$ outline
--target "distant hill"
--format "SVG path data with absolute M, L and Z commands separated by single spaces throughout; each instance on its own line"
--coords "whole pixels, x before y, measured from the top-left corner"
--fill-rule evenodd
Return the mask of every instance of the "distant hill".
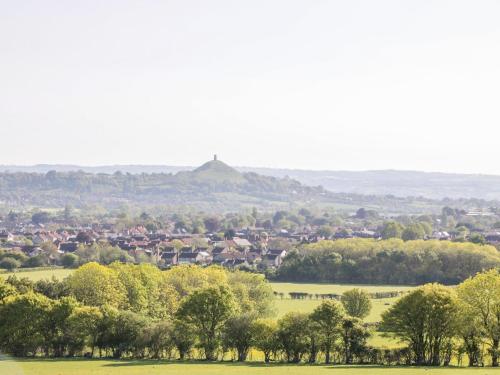
M 176 176 L 180 177 L 187 174 L 191 178 L 202 182 L 227 183 L 242 184 L 246 182 L 244 175 L 235 169 L 229 166 L 221 161 L 217 160 L 212 160 L 204 164 L 190 172 L 181 172 Z
M 64 207 L 67 203 L 79 208 L 91 205 L 99 205 L 110 208 L 128 205 L 151 206 L 156 205 L 192 207 L 201 210 L 235 211 L 250 207 L 274 208 L 308 204 L 327 204 L 332 198 L 323 188 L 306 186 L 290 178 L 277 178 L 270 176 L 263 176 L 252 172 L 242 173 L 220 161 L 214 159 L 191 171 L 181 171 L 174 174 L 168 173 L 133 174 L 118 172 L 112 174 L 83 172 L 83 170 L 58 172 L 53 170 L 43 173 L 31 172 L 0 172 L 0 204 L 9 207 Z
M 476 198 L 488 200 L 500 200 L 500 176 L 487 175 L 437 173 L 430 173 L 414 171 L 399 171 L 391 170 L 369 171 L 320 171 L 285 169 L 242 167 L 231 168 L 231 173 L 224 168 L 221 174 L 216 173 L 218 163 L 209 162 L 198 168 L 201 178 L 206 168 L 210 169 L 209 176 L 221 175 L 236 176 L 233 171 L 246 172 L 251 172 L 266 176 L 281 178 L 288 177 L 308 186 L 321 186 L 330 192 L 366 195 L 374 195 L 381 196 L 392 195 L 400 197 L 422 197 L 430 199 L 443 199 Z M 181 171 L 192 171 L 195 167 L 183 166 L 122 165 L 90 167 L 71 165 L 36 165 L 34 166 L 0 166 L 0 171 L 39 173 L 46 173 L 52 170 L 60 172 L 81 171 L 89 173 L 104 173 L 111 174 L 117 171 L 134 174 L 151 173 L 170 173 L 174 174 Z M 241 180 L 240 176 L 235 179 Z

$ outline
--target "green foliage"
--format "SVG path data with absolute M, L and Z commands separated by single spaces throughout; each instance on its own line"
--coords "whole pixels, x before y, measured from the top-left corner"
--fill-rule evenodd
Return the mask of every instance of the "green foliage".
M 467 280 L 456 288 L 431 283 L 412 290 L 391 305 L 384 315 L 380 329 L 406 343 L 409 347 L 384 351 L 366 346 L 370 333 L 361 320 L 345 313 L 362 316 L 366 313 L 366 294 L 358 290 L 347 290 L 342 304 L 334 300 L 319 301 L 311 314 L 291 312 L 277 321 L 261 319 L 269 312 L 269 301 L 260 301 L 272 297 L 266 281 L 259 275 L 228 271 L 219 267 L 206 268 L 187 266 L 164 272 L 153 266 L 115 263 L 106 266 L 90 263 L 77 270 L 65 282 L 56 279 L 33 282 L 25 278 L 9 277 L 6 282 L 0 277 L 0 350 L 13 356 L 43 355 L 49 357 L 78 356 L 112 356 L 116 358 L 170 358 L 177 353 L 180 358 L 203 355 L 210 360 L 221 358 L 230 351 L 236 352 L 238 361 L 244 361 L 252 348 L 262 350 L 265 361 L 278 360 L 314 363 L 321 360 L 346 363 L 448 365 L 453 357 L 467 353 L 470 365 L 479 365 L 490 358 L 492 366 L 497 364 L 500 320 L 500 276 L 497 270 L 486 271 Z M 79 294 L 83 288 L 90 290 L 89 294 Z M 409 244 L 400 240 L 392 243 Z M 118 303 L 117 293 L 123 295 Z
M 318 330 L 321 332 L 322 338 L 322 343 L 321 341 L 322 348 L 325 354 L 325 362 L 330 364 L 330 355 L 333 347 L 337 339 L 340 335 L 340 325 L 345 314 L 343 307 L 336 301 L 324 301 L 310 314 L 310 319 L 318 326 Z
M 77 352 L 83 350 L 83 348 L 87 346 L 91 348 L 91 356 L 93 356 L 94 352 L 100 332 L 100 324 L 103 319 L 103 315 L 98 307 L 82 306 L 74 309 L 72 313 L 68 318 L 67 323 L 67 329 L 69 340 L 71 344 L 71 352 Z
M 7 297 L 17 294 L 17 292 L 16 288 L 9 283 L 5 282 L 5 280 L 4 279 L 0 277 L 0 305 L 2 304 Z
M 195 290 L 213 285 L 218 285 L 227 284 L 227 274 L 225 270 L 219 267 L 211 267 L 205 268 L 195 265 L 181 265 L 173 268 L 165 273 L 165 281 L 175 289 L 179 295 L 183 297 L 186 296 Z
M 21 266 L 21 262 L 11 257 L 4 257 L 4 258 L 0 260 L 0 268 L 3 269 L 10 271 L 11 271 L 20 267 Z
M 278 332 L 277 334 L 284 351 L 287 362 L 296 363 L 300 362 L 303 356 L 307 352 L 310 345 L 309 326 L 309 315 L 302 313 L 288 313 L 278 321 Z
M 67 296 L 69 296 L 70 292 L 69 288 L 67 283 L 61 281 L 54 276 L 50 279 L 45 279 L 39 280 L 34 284 L 33 288 L 35 292 L 42 294 L 52 299 L 58 299 Z
M 111 307 L 103 309 L 103 318 L 101 321 L 99 336 L 97 340 L 97 344 L 100 349 L 110 350 L 114 358 L 120 358 L 125 354 L 133 352 L 136 347 L 136 340 L 147 325 L 147 319 L 141 315 L 128 311 L 117 310 Z
M 269 316 L 273 313 L 274 293 L 272 287 L 264 277 L 263 275 L 241 271 L 228 272 L 228 282 L 239 306 L 241 311 L 248 313 L 253 313 L 258 316 L 263 317 Z
M 278 326 L 276 321 L 268 319 L 260 319 L 255 321 L 253 325 L 254 331 L 254 335 L 253 339 L 254 345 L 257 349 L 263 352 L 265 362 L 269 363 L 271 358 L 271 354 L 276 352 L 280 349 L 280 344 L 278 334 Z
M 68 277 L 67 281 L 71 294 L 79 301 L 90 306 L 102 306 L 107 304 L 116 307 L 123 307 L 127 305 L 126 291 L 124 285 L 120 282 L 117 271 L 93 262 L 86 264 L 75 270 L 73 274 Z
M 179 354 L 179 359 L 183 360 L 193 347 L 196 342 L 196 335 L 194 327 L 190 324 L 181 319 L 182 320 L 175 320 L 173 329 L 171 335 L 172 342 Z
M 355 287 L 354 289 L 344 292 L 341 298 L 341 301 L 344 308 L 348 315 L 358 318 L 362 319 L 369 315 L 371 308 L 371 304 L 369 295 L 364 291 Z
M 174 174 L 157 173 L 147 174 L 95 174 L 79 171 L 75 172 L 23 173 L 0 173 L 0 184 L 3 188 L 0 194 L 0 200 L 9 200 L 13 204 L 24 205 L 28 204 L 39 207 L 64 207 L 70 205 L 78 208 L 99 205 L 109 208 L 114 208 L 125 203 L 138 206 L 143 210 L 145 206 L 169 205 L 179 207 L 187 204 L 206 209 L 215 209 L 222 211 L 247 208 L 249 205 L 262 207 L 281 206 L 288 201 L 326 201 L 329 194 L 323 188 L 305 186 L 290 178 L 277 178 L 259 175 L 255 173 L 241 173 L 219 161 L 211 161 L 193 171 L 185 171 Z M 50 220 L 49 213 L 42 211 L 34 214 L 32 218 L 34 223 L 44 223 Z M 67 219 L 72 219 L 70 211 L 65 211 L 60 214 Z M 17 218 L 13 212 L 12 219 Z
M 383 329 L 394 333 L 403 340 L 407 342 L 414 355 L 413 360 L 416 365 L 440 365 L 444 359 L 444 349 L 456 332 L 458 305 L 454 291 L 437 284 L 427 284 L 411 292 L 399 300 L 391 309 L 384 313 L 382 323 Z
M 381 237 L 385 240 L 392 238 L 401 238 L 403 231 L 403 226 L 399 223 L 392 221 L 393 222 L 389 222 L 385 223 L 381 231 Z
M 177 313 L 177 318 L 192 326 L 198 337 L 200 346 L 204 351 L 207 360 L 211 360 L 215 359 L 215 353 L 220 345 L 222 327 L 231 316 L 236 309 L 236 303 L 233 295 L 228 288 L 221 286 L 215 286 L 195 291 L 184 299 Z
M 349 364 L 353 363 L 353 357 L 358 356 L 364 352 L 366 348 L 366 340 L 369 336 L 369 333 L 360 320 L 353 317 L 345 317 L 342 321 L 340 325 L 342 348 L 344 356 L 344 363 Z
M 412 223 L 404 229 L 401 235 L 401 238 L 406 241 L 411 241 L 423 239 L 426 233 L 425 232 L 424 226 L 420 223 Z
M 130 310 L 136 313 L 142 313 L 154 319 L 172 318 L 178 307 L 179 296 L 177 292 L 165 279 L 165 273 L 162 273 L 157 267 L 147 264 L 136 265 L 117 263 L 111 264 L 110 269 L 116 271 L 119 280 L 125 289 L 127 300 L 127 305 Z
M 228 319 L 224 326 L 222 334 L 222 342 L 224 347 L 228 349 L 234 349 L 237 353 L 237 360 L 241 362 L 246 360 L 249 351 L 253 344 L 256 333 L 254 321 L 256 320 L 254 314 L 245 313 L 233 316 Z
M 480 271 L 500 266 L 500 253 L 493 246 L 432 240 L 426 241 L 402 241 L 398 239 L 391 239 L 382 241 L 355 238 L 351 239 L 331 241 L 322 241 L 304 246 L 297 252 L 292 251 L 286 256 L 282 265 L 277 272 L 276 279 L 283 281 L 376 284 L 411 284 L 416 285 L 428 282 L 439 282 L 447 284 L 456 284 Z
M 0 347 L 4 352 L 23 357 L 36 354 L 37 349 L 44 344 L 44 332 L 46 332 L 48 320 L 48 313 L 52 306 L 52 301 L 46 297 L 32 292 L 24 294 L 7 297 L 2 305 L 0 305 Z
M 458 287 L 458 295 L 466 316 L 471 319 L 463 323 L 469 327 L 472 325 L 482 332 L 489 345 L 493 366 L 499 366 L 500 348 L 500 274 L 498 270 L 491 270 L 480 274 L 468 279 Z
M 151 352 L 151 357 L 155 359 L 159 359 L 163 357 L 163 353 L 171 351 L 174 346 L 174 342 L 173 338 L 174 327 L 171 321 L 161 321 L 154 324 L 150 324 L 143 329 L 136 340 L 136 349 L 146 350 L 148 347 Z
M 43 254 L 41 254 L 29 258 L 25 261 L 23 265 L 24 267 L 33 268 L 46 266 L 48 264 L 47 259 L 47 255 Z
M 22 293 L 26 293 L 30 291 L 33 291 L 34 287 L 34 282 L 30 279 L 26 277 L 19 278 L 15 275 L 10 275 L 6 280 L 8 284 L 15 288 L 17 292 Z
M 61 265 L 65 267 L 66 268 L 73 268 L 77 266 L 79 262 L 79 257 L 75 254 L 71 253 L 67 253 L 61 256 Z

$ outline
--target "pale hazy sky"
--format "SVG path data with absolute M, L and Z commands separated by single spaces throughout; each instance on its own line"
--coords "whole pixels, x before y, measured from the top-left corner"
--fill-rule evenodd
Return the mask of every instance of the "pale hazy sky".
M 500 1 L 305 1 L 191 1 L 187 0 L 169 1 L 46 1 L 0 0 L 0 164 L 69 163 L 88 165 L 117 164 L 151 164 L 198 165 L 217 153 L 226 162 L 237 165 L 346 170 L 383 169 L 410 169 L 455 172 L 500 173 Z

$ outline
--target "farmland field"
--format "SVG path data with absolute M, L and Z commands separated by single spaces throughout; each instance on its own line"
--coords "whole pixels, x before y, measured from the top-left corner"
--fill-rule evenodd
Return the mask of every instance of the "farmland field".
M 43 279 L 49 279 L 53 276 L 59 279 L 62 279 L 71 274 L 74 271 L 70 269 L 56 268 L 45 268 L 43 269 L 19 270 L 15 272 L 0 272 L 0 277 L 6 278 L 11 275 L 15 275 L 19 278 L 26 277 L 34 281 L 37 281 Z
M 277 313 L 277 317 L 280 317 L 289 312 L 302 312 L 309 313 L 313 311 L 315 307 L 321 303 L 321 300 L 313 299 L 298 300 L 286 299 L 278 299 L 275 302 Z M 372 299 L 372 309 L 368 317 L 364 319 L 367 322 L 376 322 L 380 321 L 382 312 L 388 309 L 398 298 L 385 298 L 383 299 Z
M 347 284 L 324 284 L 320 283 L 316 284 L 306 283 L 294 283 L 272 282 L 273 289 L 278 293 L 305 292 L 312 294 L 324 294 L 328 293 L 341 294 L 349 289 L 356 288 L 362 289 L 369 293 L 397 291 L 407 291 L 416 287 L 414 286 L 388 285 L 369 285 L 361 284 L 357 285 Z
M 278 364 L 266 365 L 262 363 L 248 363 L 240 364 L 232 362 L 217 363 L 195 362 L 174 362 L 146 360 L 140 361 L 114 360 L 92 360 L 72 359 L 64 360 L 28 359 L 17 361 L 5 359 L 0 359 L 0 374 L 11 375 L 85 375 L 89 374 L 98 375 L 140 375 L 144 374 L 157 375 L 176 375 L 180 374 L 199 375 L 245 375 L 249 374 L 282 375 L 332 374 L 339 375 L 418 375 L 422 374 L 431 375 L 488 375 L 499 374 L 500 370 L 489 368 L 432 368 L 398 367 L 344 366 L 318 365 L 313 366 Z
M 362 289 L 369 293 L 399 291 L 408 291 L 416 287 L 413 286 L 385 285 L 363 285 L 341 284 L 318 284 L 296 283 L 272 283 L 273 290 L 278 293 L 284 293 L 284 299 L 278 297 L 276 301 L 277 315 L 280 317 L 289 312 L 295 311 L 308 313 L 321 303 L 320 299 L 313 298 L 299 299 L 290 299 L 287 293 L 294 292 L 302 292 L 312 294 L 341 294 L 350 289 L 357 288 Z M 392 298 L 372 299 L 372 309 L 369 315 L 365 320 L 367 322 L 377 322 L 381 320 L 381 314 L 391 306 L 398 298 Z

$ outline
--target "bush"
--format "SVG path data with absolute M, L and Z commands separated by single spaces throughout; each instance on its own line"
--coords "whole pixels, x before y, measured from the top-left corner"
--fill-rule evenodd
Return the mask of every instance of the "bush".
M 61 258 L 61 264 L 66 268 L 72 268 L 77 266 L 79 261 L 79 257 L 77 255 L 70 253 L 65 253 Z
M 45 257 L 41 255 L 37 255 L 28 259 L 25 263 L 24 261 L 23 267 L 31 268 L 42 267 L 47 265 L 47 263 Z
M 8 257 L 4 257 L 0 262 L 0 268 L 5 269 L 11 271 L 20 267 L 21 265 L 21 263 L 17 260 L 13 258 Z

